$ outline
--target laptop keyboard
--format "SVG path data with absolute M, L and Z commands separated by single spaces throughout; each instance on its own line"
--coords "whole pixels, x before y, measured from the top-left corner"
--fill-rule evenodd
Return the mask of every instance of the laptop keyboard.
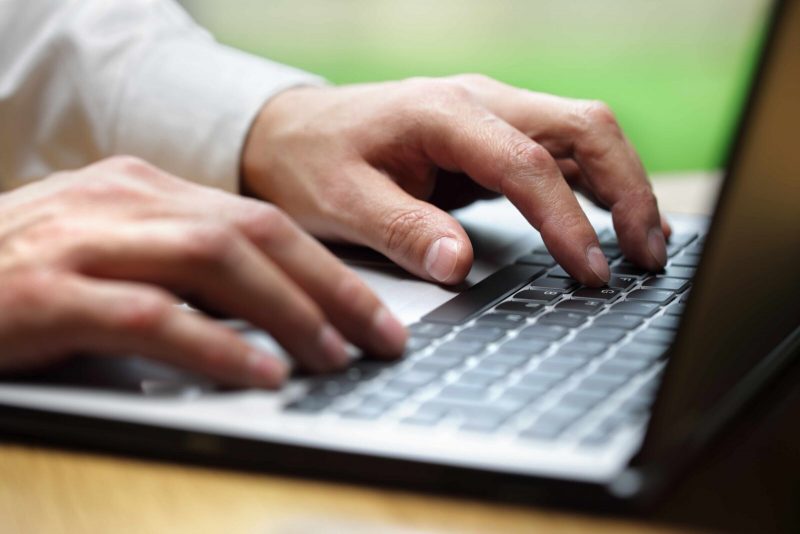
M 610 262 L 612 276 L 607 288 L 582 287 L 561 268 L 542 246 L 441 306 L 410 327 L 406 358 L 394 364 L 361 359 L 343 373 L 314 378 L 308 394 L 286 406 L 288 411 L 353 419 L 374 420 L 444 431 L 464 431 L 511 436 L 515 439 L 575 443 L 583 447 L 605 446 L 621 429 L 645 424 L 664 363 L 663 358 L 676 333 L 703 245 L 703 237 L 695 234 L 673 234 L 668 245 L 669 265 L 659 274 L 647 273 L 624 259 L 611 231 L 600 233 L 602 249 Z

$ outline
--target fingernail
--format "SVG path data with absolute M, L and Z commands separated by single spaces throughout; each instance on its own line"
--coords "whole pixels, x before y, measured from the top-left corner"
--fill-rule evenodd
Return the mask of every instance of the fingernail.
M 606 283 L 610 280 L 610 272 L 608 262 L 604 253 L 598 246 L 592 245 L 588 247 L 586 255 L 590 267 L 596 276 Z
M 429 248 L 426 254 L 425 261 L 425 269 L 431 277 L 440 282 L 446 282 L 454 271 L 457 264 L 459 249 L 459 244 L 455 239 L 447 237 L 443 237 L 436 240 Z
M 403 353 L 407 338 L 407 333 L 405 328 L 399 320 L 385 307 L 380 307 L 374 315 L 373 326 L 379 337 L 381 342 L 386 345 L 386 352 L 395 355 L 399 355 Z
M 666 244 L 663 232 L 661 228 L 652 228 L 648 234 L 648 248 L 650 253 L 658 264 L 658 265 L 662 267 L 666 265 L 667 261 Z
M 280 387 L 285 381 L 288 375 L 288 366 L 271 355 L 256 351 L 251 351 L 247 356 L 250 381 L 253 386 L 274 389 Z
M 345 341 L 337 331 L 330 325 L 326 325 L 320 330 L 319 339 L 319 345 L 322 349 L 328 360 L 338 367 L 342 367 L 348 364 L 350 359 L 347 352 Z

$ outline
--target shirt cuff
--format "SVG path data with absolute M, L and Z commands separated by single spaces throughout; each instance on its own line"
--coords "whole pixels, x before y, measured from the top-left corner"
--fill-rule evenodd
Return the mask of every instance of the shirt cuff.
M 210 39 L 174 40 L 160 43 L 157 50 L 151 48 L 130 73 L 122 98 L 112 149 L 114 153 L 138 156 L 175 175 L 231 192 L 239 192 L 240 159 L 248 132 L 258 113 L 269 99 L 287 88 L 304 85 L 321 85 L 326 82 L 320 77 L 219 44 Z

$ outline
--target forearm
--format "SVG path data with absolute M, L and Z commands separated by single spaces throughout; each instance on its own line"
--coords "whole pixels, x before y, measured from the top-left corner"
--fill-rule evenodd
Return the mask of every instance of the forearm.
M 4 188 L 40 177 L 59 169 L 73 168 L 112 154 L 135 154 L 173 173 L 209 185 L 236 190 L 243 143 L 252 122 L 265 102 L 283 89 L 296 85 L 321 83 L 313 76 L 218 44 L 173 2 L 136 0 L 110 4 L 101 0 L 84 0 L 78 3 L 59 0 L 30 2 L 21 0 L 5 2 L 0 8 L 0 34 L 4 35 L 0 62 L 0 185 Z

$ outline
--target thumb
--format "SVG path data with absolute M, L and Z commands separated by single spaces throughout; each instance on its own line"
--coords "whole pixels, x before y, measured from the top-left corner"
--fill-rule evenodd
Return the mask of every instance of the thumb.
M 446 284 L 455 284 L 464 280 L 471 267 L 473 259 L 472 247 L 466 232 L 452 216 L 426 202 L 413 198 L 388 177 L 371 167 L 364 165 L 349 173 L 354 184 L 352 204 L 347 212 L 345 226 L 346 238 L 368 246 L 380 252 L 407 270 L 423 278 Z

